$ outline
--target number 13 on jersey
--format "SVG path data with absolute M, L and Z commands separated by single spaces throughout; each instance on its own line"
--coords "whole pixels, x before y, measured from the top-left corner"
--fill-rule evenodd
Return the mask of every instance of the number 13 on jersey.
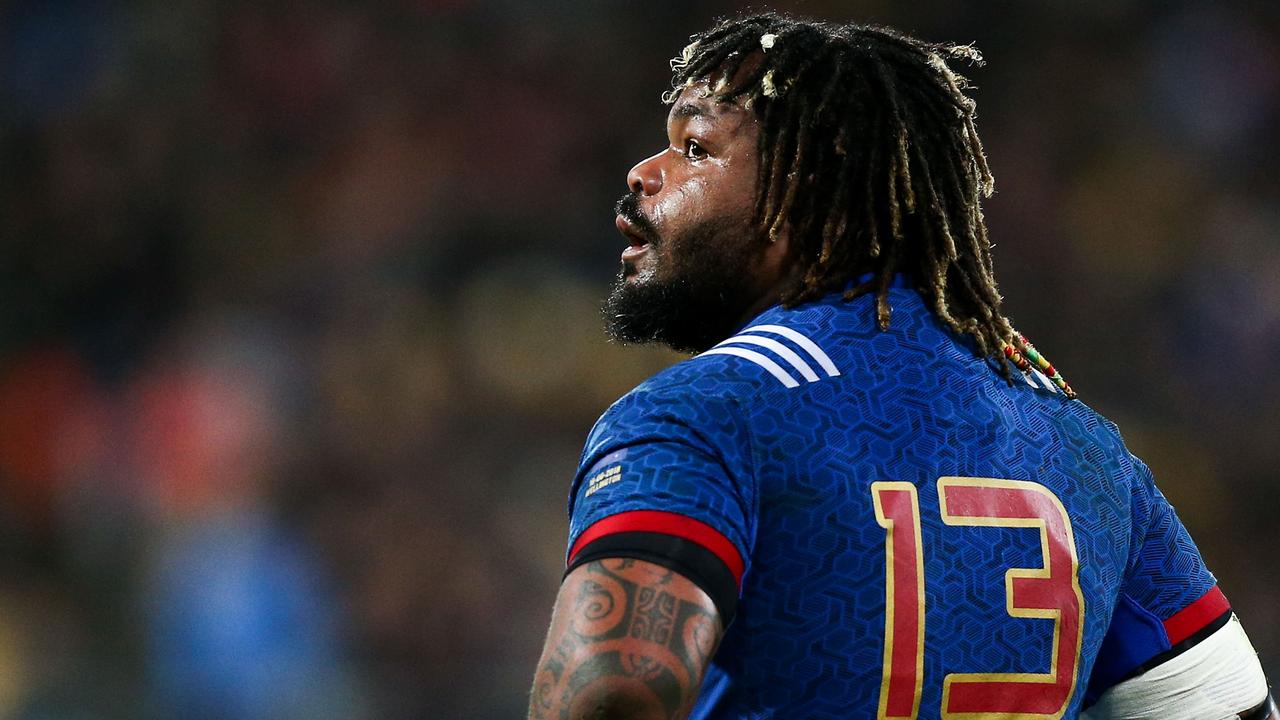
M 1049 673 L 949 673 L 944 677 L 941 715 L 955 720 L 1061 718 L 1069 703 L 1077 681 L 1084 603 L 1078 580 L 1078 559 L 1070 520 L 1061 502 L 1048 488 L 1033 482 L 983 478 L 943 477 L 937 481 L 941 518 L 946 525 L 1038 529 L 1043 562 L 1040 568 L 1009 568 L 1005 574 L 1006 611 L 1012 618 L 1043 618 L 1055 620 Z M 871 484 L 871 491 L 877 522 L 886 529 L 886 587 L 885 644 L 878 718 L 917 718 L 922 690 L 925 631 L 925 584 L 919 501 L 916 489 L 911 483 L 884 481 Z

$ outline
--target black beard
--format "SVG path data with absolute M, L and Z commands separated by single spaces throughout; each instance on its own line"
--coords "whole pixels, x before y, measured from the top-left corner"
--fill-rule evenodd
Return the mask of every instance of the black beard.
M 684 251 L 680 256 L 670 255 L 671 267 L 658 266 L 652 277 L 638 282 L 626 282 L 624 268 L 619 274 L 603 308 L 606 331 L 613 339 L 626 344 L 664 343 L 676 351 L 693 353 L 705 351 L 735 332 L 755 299 L 751 278 L 752 243 L 723 241 L 716 229 L 724 227 L 724 222 L 708 222 L 687 233 L 684 238 L 664 240 Z

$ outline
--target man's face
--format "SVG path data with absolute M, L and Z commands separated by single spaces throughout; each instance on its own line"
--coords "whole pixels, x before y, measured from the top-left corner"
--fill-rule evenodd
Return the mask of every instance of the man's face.
M 617 340 L 634 343 L 663 342 L 678 350 L 701 351 L 724 339 L 769 302 L 757 308 L 773 283 L 777 255 L 751 225 L 757 184 L 759 126 L 753 113 L 737 103 L 720 102 L 708 96 L 706 82 L 687 87 L 672 105 L 667 122 L 668 147 L 634 166 L 626 177 L 631 193 L 618 202 L 617 227 L 631 243 L 621 254 L 622 268 L 605 308 L 608 332 Z

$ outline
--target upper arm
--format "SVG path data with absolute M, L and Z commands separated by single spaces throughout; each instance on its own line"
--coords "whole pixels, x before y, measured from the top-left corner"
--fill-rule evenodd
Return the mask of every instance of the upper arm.
M 1227 623 L 1187 649 L 1107 689 L 1082 717 L 1088 720 L 1138 720 L 1149 718 L 1168 720 L 1272 720 L 1274 711 L 1270 704 L 1266 679 L 1253 648 L 1236 618 L 1232 615 Z
M 624 399 L 604 416 L 593 431 L 570 494 L 570 520 L 567 570 L 600 558 L 632 558 L 671 568 L 699 586 L 713 600 L 726 627 L 732 621 L 743 577 L 748 567 L 756 516 L 753 481 L 748 460 L 749 444 L 738 420 L 739 412 L 731 401 L 672 392 L 635 394 Z
M 609 410 L 592 431 L 570 494 L 570 526 L 567 571 L 535 684 L 531 714 L 565 712 L 564 717 L 615 717 L 607 712 L 589 716 L 601 702 L 614 709 L 648 707 L 662 718 L 684 717 L 695 699 L 712 652 L 732 619 L 747 567 L 755 523 L 754 488 L 748 462 L 749 446 L 734 401 L 697 394 L 684 387 L 632 393 Z
M 691 708 L 709 660 L 722 634 L 722 624 L 714 603 L 695 583 L 666 567 L 635 559 L 599 559 L 580 565 L 567 575 L 557 598 L 550 631 L 535 675 L 529 718 L 685 718 Z
M 1096 660 L 1086 694 L 1086 705 L 1093 703 L 1106 689 L 1181 654 L 1228 621 L 1230 606 L 1187 531 L 1170 504 L 1155 486 L 1148 468 L 1134 457 L 1135 476 L 1133 486 L 1132 520 L 1133 530 L 1128 563 L 1109 627 Z
M 1266 697 L 1266 682 L 1254 651 L 1185 527 L 1153 482 L 1147 467 L 1135 459 L 1134 539 L 1123 585 L 1089 682 L 1085 703 L 1091 717 L 1195 717 L 1231 717 L 1258 704 Z

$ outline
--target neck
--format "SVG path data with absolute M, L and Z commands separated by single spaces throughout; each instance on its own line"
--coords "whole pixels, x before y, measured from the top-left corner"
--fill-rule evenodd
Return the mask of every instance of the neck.
M 768 308 L 779 303 L 785 291 L 794 286 L 800 279 L 800 272 L 794 263 L 790 263 L 786 272 L 778 272 L 781 268 L 780 264 L 775 264 L 774 278 L 763 291 L 758 294 L 756 300 L 738 318 L 737 327 L 741 327 Z

